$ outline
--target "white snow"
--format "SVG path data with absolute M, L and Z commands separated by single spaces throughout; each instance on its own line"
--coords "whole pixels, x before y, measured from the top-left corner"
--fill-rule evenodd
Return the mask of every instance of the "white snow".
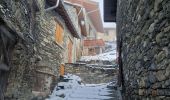
M 117 44 L 114 42 L 105 42 L 106 48 L 105 52 L 94 56 L 82 56 L 80 59 L 80 61 L 86 61 L 84 62 L 93 61 L 98 61 L 96 60 L 101 61 L 115 61 L 117 57 L 116 53 L 117 51 L 116 52 Z
M 80 60 L 81 61 L 87 61 L 85 62 L 89 61 L 93 61 L 91 60 L 96 61 L 96 60 L 105 61 L 112 61 L 116 60 L 116 50 L 114 50 L 104 53 L 93 56 L 82 56 Z
M 51 97 L 45 100 L 99 100 L 106 99 L 110 99 L 113 97 L 106 96 L 111 94 L 111 89 L 110 91 L 107 87 L 110 83 L 93 84 L 79 84 L 79 83 L 81 80 L 81 78 L 75 75 L 67 74 L 66 76 L 65 74 L 65 79 L 69 79 L 69 81 L 67 82 L 62 82 L 58 83 L 58 86 L 56 86 L 53 92 L 50 96 Z M 59 86 L 64 86 L 64 89 L 59 89 Z

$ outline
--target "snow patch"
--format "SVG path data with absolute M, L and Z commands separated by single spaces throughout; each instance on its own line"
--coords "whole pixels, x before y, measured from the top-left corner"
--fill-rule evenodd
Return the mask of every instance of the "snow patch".
M 114 51 L 111 51 L 97 55 L 93 56 L 82 56 L 80 60 L 81 61 L 86 61 L 84 62 L 91 61 L 98 61 L 96 60 L 103 61 L 112 61 L 116 60 L 117 56 L 116 55 L 116 50 L 112 50 Z

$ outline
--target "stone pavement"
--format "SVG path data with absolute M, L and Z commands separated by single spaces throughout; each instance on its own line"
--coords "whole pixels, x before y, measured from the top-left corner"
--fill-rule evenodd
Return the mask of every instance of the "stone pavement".
M 120 92 L 116 89 L 108 87 L 107 86 L 106 84 L 102 84 L 96 85 L 97 84 L 92 85 L 88 84 L 90 85 L 86 85 L 78 88 L 73 91 L 72 94 L 70 94 L 68 98 L 64 99 L 67 100 L 121 100 Z

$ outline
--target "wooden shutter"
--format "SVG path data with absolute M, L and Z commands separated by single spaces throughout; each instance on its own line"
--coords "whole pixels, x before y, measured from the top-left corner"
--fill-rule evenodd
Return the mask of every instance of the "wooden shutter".
M 60 24 L 57 23 L 56 28 L 56 35 L 55 39 L 56 37 L 56 42 L 60 44 L 64 43 L 63 42 L 63 29 Z

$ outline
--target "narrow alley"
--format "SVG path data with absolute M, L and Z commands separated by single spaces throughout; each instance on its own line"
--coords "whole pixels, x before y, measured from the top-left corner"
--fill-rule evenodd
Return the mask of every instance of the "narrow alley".
M 0 0 L 0 100 L 170 100 L 170 0 Z

